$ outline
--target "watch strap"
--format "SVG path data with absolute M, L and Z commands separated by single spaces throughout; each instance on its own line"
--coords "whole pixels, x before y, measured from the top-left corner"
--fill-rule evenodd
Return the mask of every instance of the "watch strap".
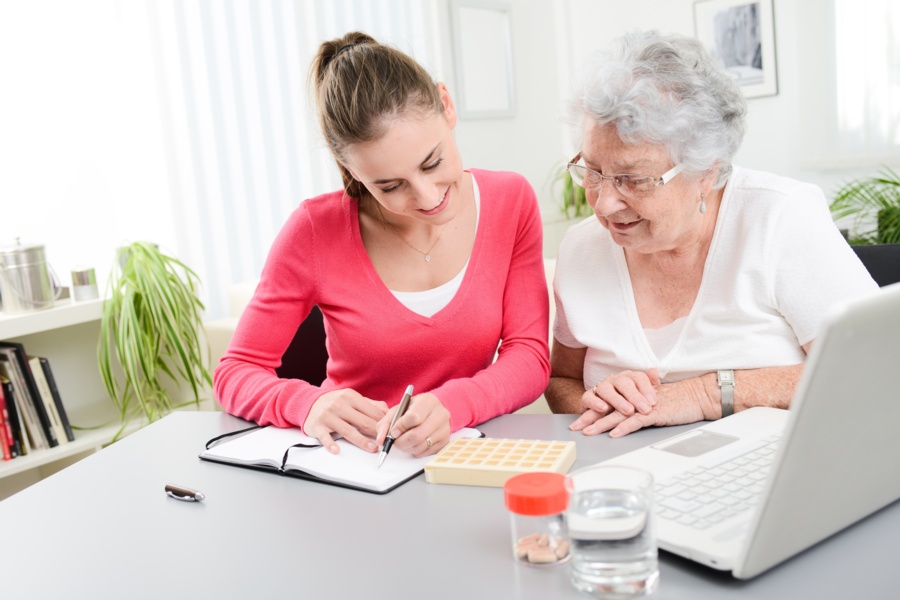
M 722 417 L 731 416 L 734 412 L 734 395 L 735 379 L 733 370 L 717 370 L 717 380 L 721 394 L 721 399 Z

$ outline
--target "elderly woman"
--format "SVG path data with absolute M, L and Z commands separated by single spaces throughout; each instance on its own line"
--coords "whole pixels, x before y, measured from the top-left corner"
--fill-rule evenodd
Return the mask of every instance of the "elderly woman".
M 744 133 L 746 108 L 740 89 L 694 39 L 648 32 L 628 34 L 587 64 L 581 86 L 571 103 L 571 122 L 580 150 L 567 167 L 575 182 L 583 186 L 595 216 L 570 228 L 560 245 L 554 287 L 558 306 L 551 360 L 552 374 L 546 397 L 554 412 L 581 413 L 570 428 L 591 435 L 607 432 L 616 438 L 647 426 L 680 424 L 719 418 L 755 405 L 788 408 L 804 362 L 825 313 L 836 302 L 878 288 L 833 224 L 822 190 L 812 185 L 731 165 Z

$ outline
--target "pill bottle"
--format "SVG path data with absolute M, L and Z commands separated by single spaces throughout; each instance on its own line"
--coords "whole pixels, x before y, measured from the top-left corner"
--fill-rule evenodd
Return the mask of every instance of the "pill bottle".
M 506 508 L 510 511 L 513 554 L 516 560 L 532 566 L 550 566 L 560 564 L 568 560 L 570 544 L 565 523 L 565 512 L 568 500 L 568 493 L 565 487 L 565 478 L 561 473 L 541 472 L 518 474 L 507 480 L 504 486 L 504 496 Z

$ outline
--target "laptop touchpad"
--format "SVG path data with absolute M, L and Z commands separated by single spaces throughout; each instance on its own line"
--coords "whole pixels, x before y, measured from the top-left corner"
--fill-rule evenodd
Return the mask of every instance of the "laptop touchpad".
M 738 437 L 705 431 L 692 431 L 685 434 L 652 446 L 654 449 L 661 450 L 686 457 L 696 457 L 718 449 L 739 440 Z

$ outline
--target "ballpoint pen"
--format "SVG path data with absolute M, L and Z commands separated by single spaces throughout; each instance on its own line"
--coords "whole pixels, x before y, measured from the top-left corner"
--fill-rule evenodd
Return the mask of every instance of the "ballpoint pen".
M 380 468 L 388 453 L 394 441 L 391 432 L 399 419 L 408 409 L 413 392 L 414 386 L 408 385 L 388 428 L 386 437 L 381 451 L 379 456 L 377 468 Z
M 183 487 L 170 484 L 166 484 L 165 489 L 166 493 L 171 497 L 179 500 L 191 502 L 199 502 L 205 499 L 205 496 L 202 492 L 188 488 Z

